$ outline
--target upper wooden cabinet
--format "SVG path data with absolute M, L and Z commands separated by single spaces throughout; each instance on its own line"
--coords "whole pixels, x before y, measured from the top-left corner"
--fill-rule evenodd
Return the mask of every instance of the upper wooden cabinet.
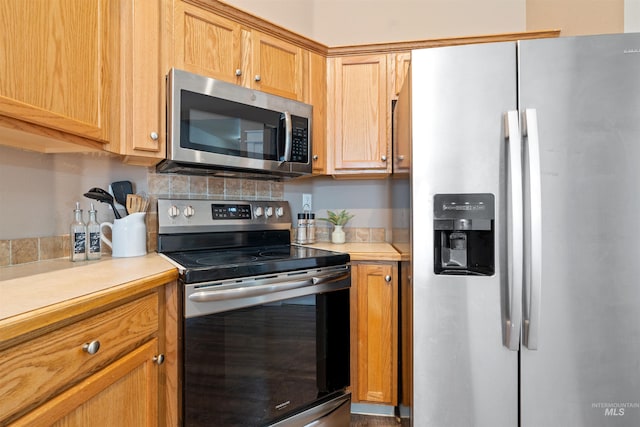
M 246 26 L 208 10 L 179 0 L 175 1 L 174 20 L 175 24 L 174 45 L 175 56 L 172 62 L 175 67 L 181 69 L 293 99 L 304 101 L 308 90 L 307 70 L 308 66 L 308 52 L 298 46 Z
M 2 56 L 0 87 L 0 132 L 3 143 L 48 152 L 46 145 L 42 140 L 59 138 L 64 133 L 70 134 L 69 139 L 77 144 L 98 149 L 110 136 L 113 71 L 110 64 L 114 54 L 111 34 L 117 31 L 117 2 L 105 0 L 89 0 L 70 3 L 64 0 L 34 1 L 1 0 L 0 5 L 0 49 Z M 32 146 L 28 139 L 21 137 L 23 131 L 34 135 Z
M 397 52 L 392 55 L 394 66 L 394 72 L 393 76 L 394 80 L 394 93 L 393 98 L 396 100 L 406 80 L 407 75 L 409 68 L 411 60 L 411 52 Z
M 281 96 L 302 101 L 306 101 L 306 93 L 308 89 L 308 79 L 307 75 L 308 65 L 308 52 L 299 47 L 255 30 L 251 30 L 251 50 L 252 54 L 251 75 L 251 87 L 260 90 Z
M 90 0 L 79 2 L 55 0 L 41 2 L 0 0 L 0 23 L 4 29 L 0 34 L 0 48 L 3 52 L 2 77 L 0 81 L 0 132 L 2 143 L 41 152 L 75 152 L 91 150 L 104 150 L 124 156 L 126 162 L 150 166 L 165 157 L 164 118 L 164 57 L 162 25 L 165 11 L 163 1 L 105 0 Z
M 59 0 L 37 1 L 0 0 L 0 53 L 0 144 L 48 153 L 92 151 L 108 151 L 122 156 L 127 163 L 149 166 L 166 157 L 165 78 L 170 66 L 308 103 L 313 105 L 313 169 L 315 174 L 329 174 L 339 177 L 384 177 L 392 172 L 391 145 L 391 102 L 400 90 L 410 58 L 410 49 L 446 45 L 443 40 L 356 47 L 330 48 L 216 0 L 87 0 L 79 1 Z M 557 37 L 558 31 L 451 39 L 453 44 L 512 40 L 537 37 Z
M 396 96 L 395 112 L 401 112 L 401 114 L 393 114 L 393 173 L 399 175 L 409 173 L 411 162 L 411 147 L 412 131 L 410 110 L 411 104 L 411 84 L 409 63 L 409 59 L 404 55 L 396 55 L 396 84 L 395 88 L 398 92 Z M 402 93 L 402 97 L 397 96 Z
M 241 84 L 243 71 L 242 41 L 243 33 L 242 26 L 236 22 L 222 17 L 211 12 L 178 0 L 175 2 L 174 19 L 174 55 L 172 64 L 177 68 L 237 84 Z
M 327 123 L 330 160 L 327 172 L 335 176 L 346 175 L 356 175 L 385 176 L 391 173 L 392 168 L 391 155 L 391 106 L 390 95 L 391 91 L 390 56 L 386 54 L 328 58 L 328 83 L 327 88 L 330 101 L 328 105 Z
M 327 96 L 326 83 L 327 79 L 326 64 L 326 57 L 315 53 L 309 53 L 309 94 L 306 102 L 313 106 L 312 141 L 313 147 L 312 158 L 314 174 L 325 174 L 327 162 L 327 135 L 326 131 L 327 121 Z
M 117 102 L 115 102 L 113 115 L 117 117 L 118 126 L 114 126 L 108 150 L 117 154 L 124 155 L 127 163 L 143 165 L 154 165 L 166 156 L 165 110 L 166 94 L 165 88 L 166 54 L 163 41 L 166 34 L 162 27 L 166 11 L 162 1 L 120 0 L 120 16 L 119 61 L 113 61 L 120 66 L 118 70 L 119 81 Z

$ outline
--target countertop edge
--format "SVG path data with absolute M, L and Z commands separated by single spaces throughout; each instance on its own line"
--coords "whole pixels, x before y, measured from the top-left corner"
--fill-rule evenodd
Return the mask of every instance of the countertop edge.
M 314 248 L 347 253 L 350 255 L 351 261 L 402 261 L 402 255 L 389 243 L 384 242 L 370 243 L 353 243 L 335 244 L 328 242 L 320 242 L 316 243 L 302 245 Z
M 73 298 L 63 299 L 58 302 L 14 315 L 0 320 L 0 350 L 13 344 L 17 339 L 21 341 L 73 322 L 79 317 L 102 311 L 124 301 L 176 280 L 178 276 L 177 268 L 167 268 L 152 274 L 146 275 L 123 283 L 107 286 L 100 290 L 88 292 Z

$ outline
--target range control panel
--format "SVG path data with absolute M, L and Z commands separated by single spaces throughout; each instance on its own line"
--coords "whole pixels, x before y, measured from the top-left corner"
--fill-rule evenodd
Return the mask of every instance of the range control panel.
M 159 233 L 198 232 L 208 231 L 212 232 L 249 230 L 288 229 L 292 224 L 289 204 L 285 201 L 224 201 L 181 199 L 158 199 L 158 210 Z
M 252 214 L 251 205 L 246 204 L 240 205 L 212 204 L 212 219 L 215 220 L 238 219 L 252 219 Z

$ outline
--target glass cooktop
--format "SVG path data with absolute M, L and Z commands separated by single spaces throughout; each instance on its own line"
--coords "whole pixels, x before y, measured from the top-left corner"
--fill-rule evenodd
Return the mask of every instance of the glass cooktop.
M 298 270 L 326 267 L 348 263 L 350 259 L 348 254 L 294 245 L 277 245 L 224 249 L 213 249 L 171 252 L 163 253 L 183 267 L 185 271 L 180 275 L 185 284 L 222 280 Z

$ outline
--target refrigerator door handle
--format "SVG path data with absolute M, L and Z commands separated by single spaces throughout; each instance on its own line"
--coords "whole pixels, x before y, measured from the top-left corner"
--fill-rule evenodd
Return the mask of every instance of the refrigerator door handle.
M 507 266 L 508 294 L 506 300 L 508 305 L 504 339 L 506 347 L 510 350 L 519 351 L 522 314 L 523 250 L 523 202 L 521 137 L 519 123 L 519 114 L 516 110 L 505 113 L 505 133 L 508 152 L 507 169 L 507 192 L 508 196 L 507 211 Z
M 526 109 L 523 118 L 523 124 L 522 129 L 526 142 L 525 156 L 527 169 L 525 186 L 527 207 L 525 211 L 525 257 L 526 263 L 524 306 L 523 343 L 530 350 L 537 350 L 539 333 L 540 320 L 542 255 L 541 182 L 540 153 L 539 138 L 537 120 L 537 113 L 535 109 Z

